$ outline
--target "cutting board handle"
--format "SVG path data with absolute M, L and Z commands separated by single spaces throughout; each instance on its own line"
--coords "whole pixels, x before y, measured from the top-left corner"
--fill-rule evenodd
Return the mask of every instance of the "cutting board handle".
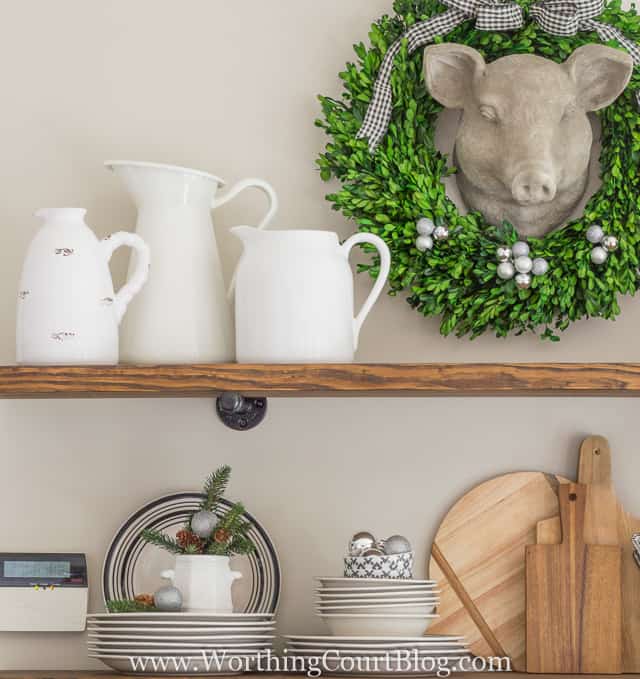
M 577 546 L 584 545 L 584 525 L 587 489 L 585 485 L 570 483 L 559 485 L 559 501 L 563 540 L 562 544 L 568 548 L 577 545 Z
M 612 459 L 610 447 L 607 439 L 601 436 L 590 436 L 583 441 L 580 452 L 578 471 L 578 479 L 580 483 L 593 485 L 598 484 L 612 484 Z

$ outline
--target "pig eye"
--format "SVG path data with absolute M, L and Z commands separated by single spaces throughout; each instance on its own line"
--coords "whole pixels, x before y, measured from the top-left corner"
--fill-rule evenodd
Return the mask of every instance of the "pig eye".
M 493 107 L 486 105 L 482 105 L 479 110 L 481 115 L 486 119 L 492 122 L 498 122 L 498 116 L 496 111 Z

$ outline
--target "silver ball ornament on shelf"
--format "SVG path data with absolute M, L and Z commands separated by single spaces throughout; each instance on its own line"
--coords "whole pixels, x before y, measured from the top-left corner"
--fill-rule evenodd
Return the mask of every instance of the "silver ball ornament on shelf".
M 161 588 L 154 593 L 154 605 L 158 610 L 168 612 L 176 612 L 182 610 L 183 600 L 181 592 L 175 587 L 170 585 Z
M 619 247 L 619 241 L 617 237 L 609 235 L 604 237 L 601 242 L 603 248 L 609 253 L 617 251 Z
M 527 274 L 531 272 L 533 267 L 533 263 L 530 257 L 526 256 L 520 256 L 515 260 L 514 264 L 515 268 L 519 273 L 523 274 Z
M 511 248 L 507 247 L 499 247 L 497 250 L 497 258 L 500 263 L 509 262 L 512 258 L 512 252 Z
M 586 237 L 589 242 L 593 244 L 599 244 L 605 236 L 604 232 L 601 226 L 597 225 L 592 225 L 587 231 Z
M 602 265 L 607 261 L 608 257 L 608 252 L 602 247 L 595 247 L 591 252 L 591 259 L 594 264 L 598 265 Z
M 371 533 L 364 531 L 357 533 L 351 538 L 348 551 L 350 556 L 361 556 L 365 551 L 376 547 L 376 539 Z
M 448 228 L 444 226 L 439 226 L 434 229 L 433 236 L 436 241 L 444 241 L 448 239 L 450 234 Z
M 516 273 L 514 265 L 510 262 L 504 262 L 498 265 L 497 272 L 499 278 L 506 281 L 510 280 L 514 277 Z
M 536 276 L 544 276 L 549 270 L 549 265 L 547 261 L 543 258 L 537 258 L 533 260 L 532 267 L 532 273 Z
M 384 541 L 384 553 L 387 555 L 403 554 L 411 551 L 411 544 L 406 537 L 399 535 L 394 535 Z
M 520 241 L 515 243 L 512 247 L 512 254 L 514 259 L 516 260 L 521 257 L 528 257 L 530 253 L 530 247 L 526 242 Z
M 427 235 L 420 235 L 416 241 L 416 246 L 419 251 L 424 252 L 432 250 L 434 246 L 434 242 L 432 237 Z
M 194 514 L 191 520 L 191 531 L 201 538 L 206 538 L 210 537 L 214 530 L 217 523 L 217 516 L 212 512 L 203 510 Z
M 416 227 L 419 234 L 423 236 L 431 236 L 435 229 L 435 225 L 431 219 L 425 218 L 421 218 L 417 223 Z
M 519 273 L 516 277 L 515 281 L 518 289 L 522 290 L 526 290 L 530 288 L 532 283 L 532 276 L 528 273 Z
M 384 551 L 377 547 L 373 547 L 363 551 L 360 555 L 360 556 L 369 557 L 375 556 L 379 557 L 384 555 Z

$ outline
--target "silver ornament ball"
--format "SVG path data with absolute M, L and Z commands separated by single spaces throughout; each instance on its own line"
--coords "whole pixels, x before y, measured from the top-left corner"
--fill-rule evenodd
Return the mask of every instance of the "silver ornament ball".
M 602 240 L 602 246 L 607 252 L 611 253 L 617 251 L 619 247 L 619 241 L 617 237 L 608 235 L 610 236 L 605 236 Z
M 431 236 L 435 229 L 435 225 L 431 219 L 425 218 L 421 218 L 417 223 L 417 230 L 420 235 L 425 236 Z
M 371 533 L 364 531 L 355 534 L 351 539 L 349 546 L 349 556 L 360 556 L 363 552 L 376 546 L 376 542 L 375 538 Z
M 549 265 L 547 261 L 543 258 L 537 258 L 533 260 L 532 271 L 535 276 L 544 276 L 549 270 Z
M 519 273 L 516 277 L 516 284 L 519 290 L 525 290 L 529 289 L 532 283 L 532 276 L 528 273 Z
M 384 551 L 377 547 L 372 547 L 362 552 L 360 556 L 367 557 L 379 557 L 384 555 Z
M 448 239 L 450 234 L 448 228 L 444 226 L 439 226 L 435 228 L 433 235 L 436 241 L 444 241 Z
M 181 593 L 175 586 L 165 586 L 154 593 L 154 604 L 157 609 L 161 611 L 180 611 L 183 604 L 183 598 Z
M 499 265 L 497 269 L 497 273 L 500 279 L 505 280 L 510 280 L 514 277 L 516 272 L 513 264 L 509 262 L 504 262 Z
M 432 250 L 434 246 L 434 242 L 432 236 L 423 235 L 419 236 L 416 242 L 416 246 L 419 251 L 424 252 Z
M 588 241 L 593 244 L 599 244 L 604 237 L 604 232 L 602 228 L 598 225 L 592 225 L 587 231 L 586 236 Z
M 200 511 L 193 515 L 191 522 L 191 531 L 201 538 L 206 538 L 210 537 L 214 530 L 217 523 L 217 518 L 214 512 L 207 511 Z
M 411 545 L 409 541 L 405 536 L 395 535 L 384 541 L 384 552 L 386 555 L 403 554 L 411 551 Z
M 591 259 L 593 263 L 597 265 L 601 265 L 605 263 L 608 258 L 608 254 L 606 250 L 602 247 L 595 247 L 591 253 Z
M 523 274 L 527 274 L 531 272 L 533 267 L 533 263 L 530 257 L 526 256 L 521 256 L 516 259 L 514 263 L 515 268 L 519 273 Z
M 499 247 L 497 250 L 497 258 L 499 262 L 509 262 L 512 258 L 512 252 L 511 248 L 507 247 Z
M 512 251 L 514 259 L 517 259 L 521 257 L 528 257 L 530 253 L 530 247 L 526 242 L 520 241 L 513 244 Z

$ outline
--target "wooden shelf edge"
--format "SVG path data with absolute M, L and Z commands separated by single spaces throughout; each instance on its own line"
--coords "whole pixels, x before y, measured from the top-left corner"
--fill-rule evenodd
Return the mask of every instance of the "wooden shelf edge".
M 0 679 L 121 679 L 128 676 L 135 677 L 146 676 L 151 679 L 153 675 L 131 675 L 102 671 L 35 671 L 0 671 Z M 557 674 L 535 675 L 516 672 L 505 673 L 497 672 L 480 672 L 467 674 L 453 673 L 450 677 L 473 677 L 477 679 L 496 679 L 505 674 L 511 679 L 519 679 L 539 677 L 543 679 L 575 679 L 586 675 Z M 299 677 L 307 675 L 291 673 L 284 674 L 280 673 L 265 673 L 242 674 L 243 679 L 285 679 L 289 677 Z M 588 675 L 590 679 L 610 679 L 613 675 Z M 638 673 L 623 676 L 640 677 Z M 323 677 L 331 677 L 333 673 L 325 673 Z M 394 676 L 390 673 L 389 677 Z
M 520 363 L 516 364 L 377 364 L 313 365 L 249 365 L 227 364 L 164 366 L 50 367 L 0 366 L 0 398 L 212 397 L 224 392 L 236 392 L 248 396 L 285 397 L 357 397 L 367 396 L 390 397 L 469 397 L 492 396 L 548 397 L 565 396 L 640 397 L 640 364 L 636 363 Z

